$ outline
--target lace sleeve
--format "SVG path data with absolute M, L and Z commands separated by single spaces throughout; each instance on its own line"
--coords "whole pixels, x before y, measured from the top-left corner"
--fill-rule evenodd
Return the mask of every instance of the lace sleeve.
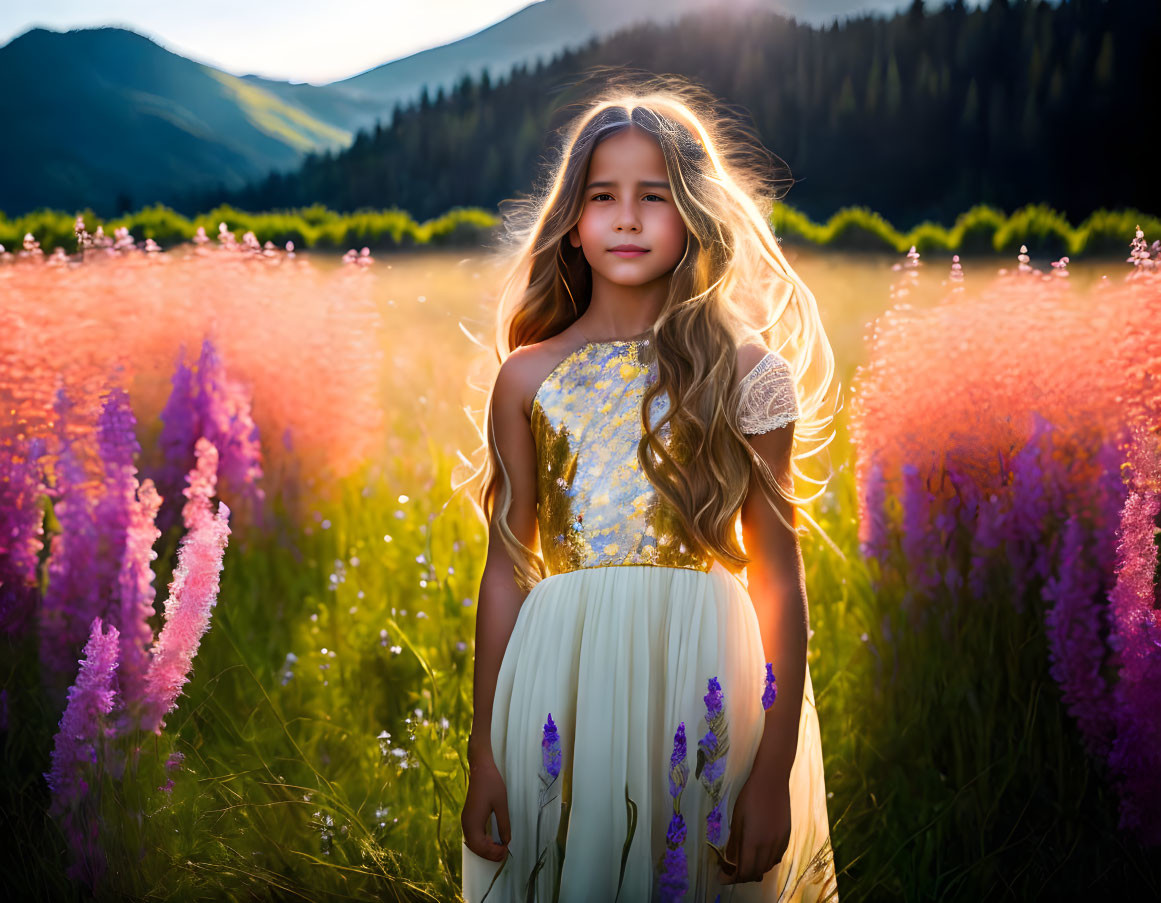
M 742 380 L 738 414 L 738 421 L 741 432 L 748 435 L 766 433 L 798 419 L 799 411 L 794 383 L 788 362 L 778 354 L 769 351 Z

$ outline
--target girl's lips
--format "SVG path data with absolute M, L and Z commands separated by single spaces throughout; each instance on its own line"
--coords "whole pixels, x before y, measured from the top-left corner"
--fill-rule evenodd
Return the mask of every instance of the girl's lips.
M 623 249 L 610 249 L 610 252 L 620 257 L 627 258 L 643 256 L 642 255 L 649 252 L 647 249 L 639 249 L 635 250 Z

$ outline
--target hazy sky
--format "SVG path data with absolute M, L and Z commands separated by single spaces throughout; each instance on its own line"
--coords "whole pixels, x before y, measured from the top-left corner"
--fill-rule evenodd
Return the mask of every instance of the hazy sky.
M 171 3 L 146 0 L 40 0 L 36 3 L 0 2 L 0 47 L 35 25 L 62 31 L 77 27 L 116 25 L 132 29 L 171 51 L 236 75 L 255 74 L 283 80 L 323 83 L 347 77 L 396 58 L 470 35 L 530 4 L 532 0 L 312 0 L 284 0 L 270 6 L 235 0 L 198 0 L 194 3 Z

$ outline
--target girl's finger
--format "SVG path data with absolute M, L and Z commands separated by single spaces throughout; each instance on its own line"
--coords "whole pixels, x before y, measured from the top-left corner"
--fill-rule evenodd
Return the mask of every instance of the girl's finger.
M 497 813 L 497 819 L 500 837 L 502 841 L 506 846 L 510 841 L 510 826 L 508 810 L 505 799 L 498 808 Z

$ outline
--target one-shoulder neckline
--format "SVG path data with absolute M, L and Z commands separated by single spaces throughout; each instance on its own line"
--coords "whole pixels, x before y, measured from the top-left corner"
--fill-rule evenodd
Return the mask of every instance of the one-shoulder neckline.
M 575 358 L 580 353 L 592 347 L 626 345 L 641 345 L 648 344 L 650 338 L 617 339 L 587 341 L 571 351 L 553 367 L 540 383 L 534 393 L 530 403 L 530 412 L 534 410 L 539 401 L 539 397 L 547 384 L 564 366 Z

